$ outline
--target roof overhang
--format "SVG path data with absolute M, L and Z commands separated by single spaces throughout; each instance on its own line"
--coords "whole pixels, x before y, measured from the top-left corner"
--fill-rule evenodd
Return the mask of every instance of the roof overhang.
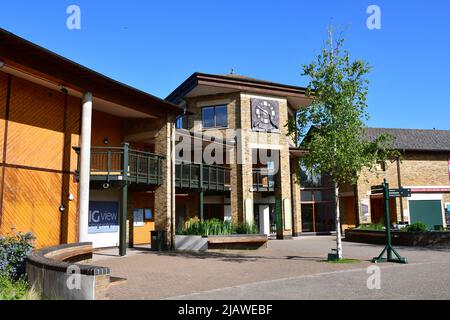
M 299 158 L 307 154 L 309 152 L 306 149 L 298 147 L 290 147 L 289 150 L 291 156 L 297 158 Z
M 139 114 L 143 114 L 157 117 L 170 113 L 178 115 L 185 111 L 176 105 L 117 81 L 74 62 L 46 49 L 17 36 L 5 30 L 0 28 L 0 59 L 5 65 L 37 77 L 43 80 L 77 92 L 91 92 L 94 97 L 102 101 L 106 101 L 116 106 L 122 106 L 134 110 Z
M 200 73 L 194 73 L 165 99 L 176 104 L 180 103 L 183 99 L 200 96 L 213 95 L 223 93 L 243 92 L 280 97 L 285 97 L 292 108 L 297 109 L 304 107 L 310 104 L 311 99 L 306 94 L 306 88 L 264 81 L 243 77 L 236 77 L 224 75 L 215 75 Z

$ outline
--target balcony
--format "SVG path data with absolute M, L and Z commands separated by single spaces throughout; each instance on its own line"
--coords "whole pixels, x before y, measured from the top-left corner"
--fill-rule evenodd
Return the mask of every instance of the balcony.
M 126 145 L 123 147 L 95 147 L 91 148 L 91 181 L 107 182 L 122 181 L 126 181 L 131 184 L 159 185 L 163 182 L 162 173 L 162 163 L 165 158 L 155 154 L 132 149 Z M 80 155 L 80 147 L 74 147 L 75 151 Z
M 231 190 L 230 183 L 230 168 L 211 165 L 180 162 L 176 164 L 175 177 L 175 186 L 180 188 L 195 189 L 201 189 L 207 191 L 227 191 Z
M 271 192 L 275 191 L 276 183 L 276 175 L 271 172 L 270 170 L 266 169 L 253 169 L 253 191 L 256 192 Z

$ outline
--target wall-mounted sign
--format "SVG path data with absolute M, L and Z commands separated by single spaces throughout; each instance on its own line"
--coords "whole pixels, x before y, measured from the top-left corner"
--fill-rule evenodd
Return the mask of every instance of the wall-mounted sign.
M 269 132 L 280 132 L 279 117 L 279 104 L 277 101 L 261 99 L 251 98 L 252 124 L 252 131 Z
M 146 208 L 144 212 L 145 212 L 144 215 L 144 219 L 148 221 L 148 220 L 152 220 L 153 218 L 153 213 L 151 209 L 147 208 Z
M 89 234 L 104 233 L 113 233 L 118 232 L 119 228 L 119 203 L 117 202 L 89 201 L 89 211 L 88 232 Z
M 284 223 L 284 229 L 287 230 L 292 230 L 292 219 L 291 204 L 291 200 L 288 198 L 287 198 L 283 200 L 284 204 L 284 212 L 285 216 Z
M 361 215 L 361 222 L 368 222 L 370 217 L 369 212 L 369 201 L 368 199 L 364 199 L 360 201 Z
M 136 227 L 140 227 L 144 226 L 144 209 L 134 209 L 133 212 L 133 226 Z

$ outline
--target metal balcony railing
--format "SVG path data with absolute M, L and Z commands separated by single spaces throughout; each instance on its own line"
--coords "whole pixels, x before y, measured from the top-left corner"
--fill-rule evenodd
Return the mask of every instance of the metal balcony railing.
M 230 168 L 220 166 L 201 164 L 177 162 L 176 164 L 175 177 L 175 183 L 176 187 L 191 189 L 201 189 L 211 191 L 230 191 Z
M 160 185 L 162 182 L 162 163 L 165 157 L 151 153 L 132 149 L 127 144 L 122 147 L 95 147 L 91 148 L 91 181 L 103 181 L 107 182 L 116 181 L 127 181 L 131 183 L 154 185 Z M 74 146 L 74 150 L 79 154 L 81 149 Z
M 276 183 L 276 175 L 271 172 L 271 170 L 265 169 L 253 169 L 253 191 L 258 192 L 270 192 L 275 191 Z

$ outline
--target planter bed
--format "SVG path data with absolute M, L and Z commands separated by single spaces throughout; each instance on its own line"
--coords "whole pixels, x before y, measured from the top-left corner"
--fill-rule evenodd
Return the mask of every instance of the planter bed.
M 237 234 L 237 235 L 210 236 L 208 236 L 208 248 L 211 249 L 247 249 L 251 250 L 258 249 L 262 247 L 266 247 L 268 239 L 267 235 L 251 234 L 242 235 Z
M 450 231 L 445 231 L 439 232 L 435 231 L 427 232 L 411 232 L 391 231 L 391 236 L 393 245 L 404 246 L 434 247 L 439 248 L 450 248 Z M 345 231 L 345 241 L 352 242 L 375 244 L 386 244 L 386 238 L 385 231 L 361 230 L 353 229 Z

